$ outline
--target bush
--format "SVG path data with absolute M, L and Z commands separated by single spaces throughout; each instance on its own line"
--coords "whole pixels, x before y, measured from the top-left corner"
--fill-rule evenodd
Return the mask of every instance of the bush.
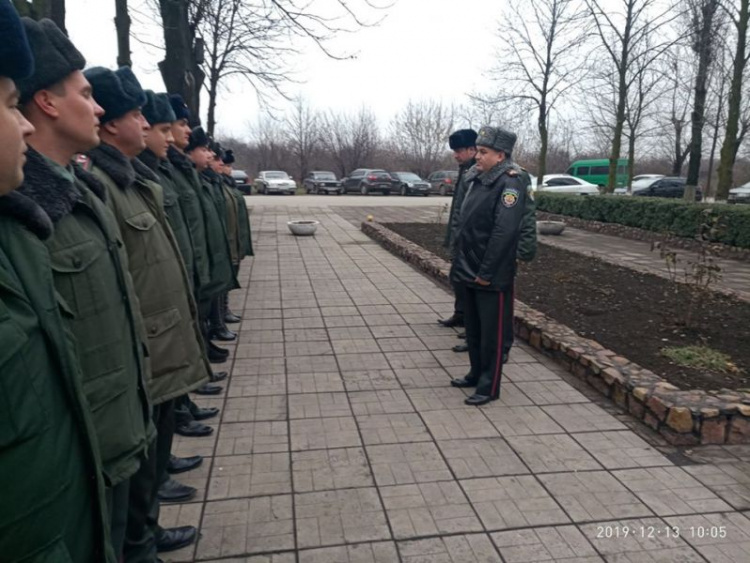
M 536 192 L 537 207 L 539 211 L 606 223 L 614 223 L 636 228 L 688 238 L 694 238 L 703 230 L 702 225 L 715 223 L 717 228 L 706 238 L 710 241 L 750 249 L 750 207 L 738 205 L 691 203 L 679 200 L 655 198 L 614 196 L 583 197 L 576 195 L 541 193 Z

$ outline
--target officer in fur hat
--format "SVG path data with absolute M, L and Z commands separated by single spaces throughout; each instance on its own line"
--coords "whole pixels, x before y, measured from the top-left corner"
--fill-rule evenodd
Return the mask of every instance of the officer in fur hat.
M 468 191 L 462 204 L 451 277 L 452 282 L 463 284 L 466 289 L 465 316 L 466 334 L 471 366 L 470 372 L 463 378 L 452 380 L 454 387 L 476 387 L 474 394 L 464 401 L 470 405 L 482 405 L 499 397 L 502 372 L 502 348 L 505 310 L 512 299 L 512 290 L 516 269 L 516 258 L 527 193 L 526 174 L 511 158 L 517 135 L 498 127 L 485 126 L 480 129 L 477 140 L 477 164 L 465 174 Z
M 53 223 L 48 214 L 28 196 L 15 191 L 24 179 L 25 152 L 34 128 L 17 108 L 20 95 L 16 83 L 34 79 L 34 57 L 20 19 L 8 0 L 0 0 L 0 172 L 0 376 L 4 401 L 0 418 L 0 475 L 5 476 L 0 481 L 0 558 L 4 561 L 77 561 L 88 563 L 115 561 L 109 542 L 109 526 L 106 510 L 102 467 L 90 410 L 81 383 L 80 356 L 71 344 L 56 295 L 49 255 L 44 242 L 53 235 Z M 64 76 L 73 65 L 60 53 L 59 66 L 53 77 Z

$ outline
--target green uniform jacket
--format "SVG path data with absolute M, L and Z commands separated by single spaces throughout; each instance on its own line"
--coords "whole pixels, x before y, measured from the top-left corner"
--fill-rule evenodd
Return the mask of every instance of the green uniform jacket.
M 175 186 L 172 169 L 166 167 L 166 163 L 162 162 L 148 149 L 139 156 L 139 161 L 149 168 L 158 178 L 158 183 L 161 187 L 163 194 L 163 206 L 166 217 L 173 233 L 191 285 L 191 289 L 194 289 L 195 271 L 195 263 L 191 233 L 186 219 L 179 201 L 180 196 Z
M 219 188 L 224 200 L 226 212 L 226 224 L 232 264 L 236 269 L 239 265 L 240 261 L 243 257 L 241 253 L 241 246 L 239 226 L 239 209 L 235 198 L 229 186 L 220 178 Z
M 236 186 L 236 181 L 230 176 L 226 175 L 222 175 L 224 182 L 230 189 L 237 203 L 239 226 L 239 234 L 240 260 L 247 256 L 254 256 L 252 244 L 252 234 L 246 202 L 243 194 Z
M 179 202 L 191 236 L 194 264 L 193 280 L 197 296 L 201 288 L 209 284 L 211 280 L 211 264 L 204 216 L 199 194 L 201 189 L 200 180 L 191 161 L 183 154 L 170 146 L 168 154 L 169 161 L 161 164 L 164 169 L 170 172 L 173 181 L 173 185 L 179 196 Z
M 149 393 L 154 404 L 159 404 L 182 395 L 197 388 L 209 379 L 210 369 L 202 349 L 202 341 L 195 318 L 197 313 L 182 260 L 162 208 L 160 194 L 141 177 L 137 175 L 131 162 L 113 146 L 103 144 L 89 153 L 93 165 L 92 171 L 103 183 L 107 191 L 107 203 L 118 221 L 128 255 L 129 267 L 140 304 L 147 335 L 152 377 L 149 381 Z
M 202 300 L 208 300 L 216 297 L 222 293 L 239 287 L 232 268 L 230 248 L 226 229 L 218 202 L 220 194 L 206 175 L 200 173 L 200 196 L 204 215 L 211 267 L 211 283 L 206 287 L 201 289 L 200 295 Z M 223 196 L 220 201 L 223 203 Z
M 457 231 L 459 223 L 459 216 L 461 207 L 466 194 L 467 187 L 464 180 L 465 174 L 470 168 L 476 164 L 476 160 L 474 158 L 459 166 L 459 173 L 453 193 L 446 233 L 444 243 L 444 247 L 452 249 L 454 245 L 458 235 Z
M 0 559 L 5 562 L 114 562 L 114 554 L 109 546 L 101 463 L 93 424 L 82 386 L 82 378 L 71 335 L 66 331 L 56 298 L 48 251 L 39 237 L 50 237 L 53 223 L 31 199 L 16 193 L 0 197 L 0 368 L 0 542 Z
M 77 353 L 82 367 L 83 386 L 91 411 L 103 462 L 107 484 L 113 486 L 130 477 L 139 467 L 146 448 L 154 433 L 146 387 L 148 372 L 144 359 L 145 343 L 144 328 L 116 221 L 101 199 L 105 197 L 104 188 L 91 175 L 76 166 L 75 176 L 62 174 L 62 170 L 32 149 L 27 154 L 24 185 L 19 190 L 44 210 L 54 224 L 54 235 L 45 242 L 50 253 L 55 287 L 72 316 L 70 329 L 75 337 Z

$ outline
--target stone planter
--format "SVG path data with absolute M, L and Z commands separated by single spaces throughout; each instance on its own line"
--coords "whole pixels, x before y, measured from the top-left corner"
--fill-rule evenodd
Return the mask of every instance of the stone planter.
M 563 233 L 566 226 L 564 222 L 560 221 L 537 221 L 537 227 L 539 235 L 559 235 Z
M 292 234 L 296 236 L 312 236 L 316 232 L 317 228 L 320 223 L 318 221 L 306 220 L 299 220 L 295 221 L 291 221 L 287 222 L 287 225 Z

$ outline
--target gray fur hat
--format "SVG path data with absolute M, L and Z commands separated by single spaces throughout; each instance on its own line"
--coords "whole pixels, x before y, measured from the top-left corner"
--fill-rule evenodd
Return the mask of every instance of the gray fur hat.
M 135 109 L 142 107 L 146 102 L 146 96 L 134 74 L 128 67 L 123 67 L 115 71 L 102 67 L 94 67 L 83 72 L 92 86 L 94 100 L 103 108 L 105 113 L 100 120 L 102 124 L 118 118 Z
M 504 152 L 508 155 L 512 154 L 517 139 L 517 135 L 500 127 L 484 126 L 480 128 L 476 142 L 476 146 L 484 146 L 500 152 Z
M 85 65 L 85 59 L 68 38 L 56 25 L 52 20 L 44 19 L 36 21 L 24 16 L 22 21 L 33 55 L 35 68 L 33 74 L 26 78 L 17 81 L 17 86 L 21 93 L 20 99 L 21 103 L 26 103 L 38 91 L 49 87 L 59 82 L 75 71 L 82 70 Z
M 157 94 L 150 90 L 146 90 L 145 93 L 147 100 L 141 111 L 151 126 L 160 123 L 171 123 L 177 120 L 171 105 L 168 94 L 164 93 Z

